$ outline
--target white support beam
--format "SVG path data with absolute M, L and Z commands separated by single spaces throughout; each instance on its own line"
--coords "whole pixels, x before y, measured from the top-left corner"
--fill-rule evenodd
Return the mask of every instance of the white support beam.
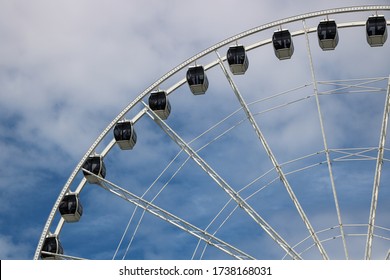
M 285 174 L 273 153 L 264 136 L 261 130 L 247 104 L 243 98 L 232 78 L 224 65 L 221 57 L 218 52 L 216 52 L 219 59 L 220 66 L 232 88 L 243 109 L 253 128 L 256 134 L 263 146 L 267 154 L 279 176 L 298 212 L 308 230 L 320 252 L 324 259 L 329 259 L 326 252 L 316 234 L 313 228 L 291 186 Z
M 167 211 L 140 197 L 104 178 L 98 177 L 84 168 L 83 171 L 98 178 L 99 182 L 98 186 L 125 200 L 163 220 L 200 239 L 237 259 L 250 260 L 254 260 L 255 258 L 248 254 L 236 248 L 230 244 L 195 226 L 179 217 L 174 215 Z
M 149 110 L 148 115 L 162 128 L 164 132 L 192 158 L 227 194 L 255 221 L 282 249 L 294 259 L 302 259 L 300 255 L 269 225 L 228 183 L 208 165 L 206 161 L 198 155 L 196 151 L 191 148 L 173 129 L 169 127 L 167 123 L 165 122 L 151 110 Z M 144 104 L 145 107 L 149 108 L 145 102 Z
M 388 126 L 388 122 L 390 109 L 390 76 L 388 82 L 386 98 L 384 109 L 382 124 L 379 142 L 378 151 L 374 181 L 373 185 L 372 198 L 369 217 L 367 239 L 366 243 L 365 258 L 367 260 L 371 259 L 372 249 L 372 245 L 377 207 L 379 191 L 384 155 L 386 138 Z
M 327 139 L 324 127 L 323 118 L 321 107 L 319 99 L 317 79 L 316 78 L 312 56 L 308 34 L 307 29 L 308 31 L 305 20 L 303 20 L 303 25 L 305 33 L 306 44 L 309 62 L 312 79 L 314 92 L 319 120 L 323 142 L 326 158 L 327 163 L 330 182 L 334 200 L 338 221 L 340 228 L 341 235 L 346 259 L 349 259 L 345 235 L 341 216 L 341 212 L 339 204 L 337 192 L 334 179 L 329 149 L 328 146 Z

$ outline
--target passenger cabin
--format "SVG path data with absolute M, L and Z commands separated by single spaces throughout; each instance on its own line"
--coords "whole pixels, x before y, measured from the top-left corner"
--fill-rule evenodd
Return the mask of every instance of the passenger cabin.
M 66 195 L 65 195 L 59 205 L 59 212 L 66 222 L 78 222 L 80 219 L 83 213 L 83 208 L 79 199 L 79 195 L 75 193 L 70 193 Z
M 167 94 L 165 91 L 155 91 L 153 92 L 152 92 L 149 98 L 149 105 L 150 109 L 154 111 L 160 118 L 164 120 L 168 118 L 169 115 L 171 110 L 171 106 L 168 99 Z
M 203 94 L 207 91 L 208 87 L 209 84 L 208 79 L 203 66 L 192 66 L 188 68 L 186 76 L 187 82 L 189 86 L 191 91 L 194 95 L 198 95 Z
M 334 50 L 336 47 L 338 43 L 339 39 L 336 22 L 333 20 L 325 20 L 320 22 L 317 28 L 317 32 L 319 44 L 322 50 L 326 51 L 329 50 Z
M 377 16 L 372 16 L 367 19 L 366 26 L 366 36 L 368 44 L 372 47 L 374 47 L 383 46 L 387 39 L 387 24 L 386 20 L 384 16 L 376 15 Z
M 57 260 L 62 258 L 59 255 L 63 254 L 63 248 L 59 240 L 57 235 L 51 235 L 47 237 L 46 237 L 41 250 L 41 258 L 45 260 L 52 260 L 56 259 Z M 56 255 L 49 254 L 43 253 L 46 252 L 56 254 Z
M 124 120 L 123 121 L 119 121 L 115 126 L 113 131 L 116 142 L 120 148 L 120 149 L 124 150 L 128 150 L 132 149 L 135 145 L 137 140 L 137 136 L 133 125 L 131 122 L 132 121 Z
M 105 178 L 106 174 L 106 170 L 105 165 L 103 161 L 103 157 L 99 155 L 91 155 L 85 162 L 83 166 L 83 169 L 87 170 L 88 172 L 83 170 L 83 173 L 88 182 L 92 184 L 96 184 L 99 182 L 99 178 L 96 177 L 98 177 Z M 96 176 L 90 174 L 87 172 L 94 173 Z
M 249 61 L 247 57 L 245 47 L 241 45 L 236 45 L 238 46 L 230 46 L 227 52 L 227 59 L 230 69 L 231 73 L 235 75 L 241 75 L 245 73 L 249 66 Z
M 291 33 L 287 30 L 279 30 L 274 32 L 272 39 L 274 49 L 276 57 L 281 60 L 290 59 L 293 54 L 294 50 L 294 48 Z

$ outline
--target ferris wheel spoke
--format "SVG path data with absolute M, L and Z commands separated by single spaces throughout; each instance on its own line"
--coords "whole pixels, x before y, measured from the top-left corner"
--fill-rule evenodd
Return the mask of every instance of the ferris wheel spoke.
M 273 153 L 262 132 L 247 104 L 243 98 L 232 78 L 224 65 L 220 55 L 217 51 L 216 53 L 219 59 L 219 64 L 234 92 L 241 105 L 253 128 L 257 136 L 265 149 L 267 154 L 279 176 L 279 177 L 286 189 L 297 210 L 314 241 L 316 245 L 324 259 L 328 259 L 328 256 L 316 234 L 312 226 L 296 196 L 285 174 Z
M 255 259 L 252 256 L 236 248 L 230 244 L 193 225 L 187 221 L 163 209 L 123 188 L 104 178 L 98 176 L 87 170 L 83 169 L 83 171 L 95 177 L 99 182 L 97 185 L 115 195 L 125 200 L 163 220 L 198 238 L 237 259 Z
M 210 167 L 204 159 L 199 156 L 197 152 L 192 149 L 185 141 L 180 138 L 173 129 L 169 127 L 167 123 L 162 120 L 156 113 L 149 109 L 148 115 L 161 127 L 163 131 L 193 159 L 210 177 L 213 180 L 255 221 L 274 241 L 294 259 L 302 259 L 300 255 L 296 252 L 293 249 L 265 220 L 231 187 L 225 180 Z M 148 104 L 144 103 L 144 107 L 148 108 Z
M 373 188 L 372 193 L 372 197 L 368 227 L 368 230 L 366 246 L 365 259 L 369 259 L 371 258 L 374 229 L 376 214 L 378 199 L 380 182 L 384 156 L 384 147 L 385 145 L 388 126 L 388 122 L 390 110 L 390 78 L 389 76 L 386 98 L 385 106 L 383 116 L 382 124 L 378 148 L 378 152 L 376 166 Z
M 330 182 L 333 194 L 334 201 L 337 214 L 337 217 L 340 228 L 344 250 L 345 256 L 347 260 L 349 258 L 345 235 L 341 215 L 341 210 L 340 210 L 338 197 L 334 179 L 332 165 L 330 156 L 330 152 L 328 146 L 327 139 L 324 127 L 323 117 L 319 98 L 318 91 L 318 82 L 315 73 L 314 67 L 308 34 L 309 33 L 305 32 L 306 44 L 309 62 L 314 92 L 317 108 L 323 142 L 326 158 L 327 163 Z M 307 30 L 305 19 L 301 22 L 303 23 L 304 30 Z
M 230 118 L 238 113 L 242 109 L 239 108 L 220 121 L 213 125 L 209 128 L 196 137 L 187 143 L 190 144 L 194 142 L 203 136 L 212 131 L 225 122 Z M 222 137 L 241 124 L 246 120 L 244 118 L 236 123 L 232 126 L 228 128 L 195 151 L 198 153 L 205 148 Z M 181 149 L 176 155 L 167 165 L 160 174 L 153 182 L 141 197 L 144 198 L 144 197 L 156 183 L 167 171 L 171 166 L 183 152 Z M 149 202 L 153 202 L 158 196 L 162 191 L 173 179 L 187 163 L 192 157 L 188 156 L 179 167 L 175 170 L 171 176 L 154 197 Z M 124 259 L 139 227 L 143 217 L 146 211 L 143 210 L 142 214 L 137 223 L 136 227 L 130 240 L 127 247 L 125 254 L 122 259 Z M 132 216 L 129 221 L 121 240 L 115 253 L 113 258 L 115 258 L 124 238 L 128 231 L 129 225 L 133 219 L 134 213 L 138 207 L 134 211 Z M 200 238 L 196 247 L 194 254 L 195 254 L 202 240 Z M 206 232 L 213 222 L 212 220 L 209 226 L 205 228 Z M 146 108 L 141 111 L 144 113 L 148 110 Z M 233 200 L 231 198 L 225 207 Z M 213 221 L 220 215 L 217 214 Z M 247 188 L 251 184 L 247 184 L 249 185 L 243 188 L 243 189 Z M 204 247 L 207 248 L 207 242 Z M 214 231 L 214 236 L 216 233 Z

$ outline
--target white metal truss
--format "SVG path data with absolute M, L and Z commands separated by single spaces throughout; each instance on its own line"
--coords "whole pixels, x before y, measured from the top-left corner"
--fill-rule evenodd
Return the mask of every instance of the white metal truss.
M 379 93 L 386 92 L 385 88 L 372 85 L 374 83 L 383 81 L 388 79 L 388 77 L 379 77 L 377 78 L 355 79 L 344 80 L 328 81 L 317 81 L 317 84 L 326 85 L 335 87 L 330 90 L 324 91 L 318 93 L 319 95 L 338 94 L 345 94 L 368 93 Z
M 213 246 L 237 259 L 252 260 L 255 259 L 248 254 L 236 248 L 230 244 L 218 238 L 182 219 L 146 200 L 117 185 L 106 179 L 97 176 L 87 170 L 83 169 L 83 171 L 99 179 L 99 186 L 113 194 L 125 200 L 163 220 L 204 241 L 208 244 Z
M 327 15 L 374 11 L 390 11 L 390 5 L 368 5 L 364 6 L 360 6 L 332 9 L 312 12 L 275 21 L 253 28 L 226 39 L 206 49 L 181 63 L 165 74 L 160 78 L 154 82 L 141 93 L 124 108 L 107 126 L 96 139 L 80 160 L 70 175 L 59 194 L 49 214 L 43 229 L 34 254 L 34 259 L 39 259 L 44 240 L 49 233 L 60 203 L 65 195 L 69 192 L 72 184 L 81 170 L 82 166 L 87 158 L 96 151 L 99 146 L 107 136 L 117 122 L 121 120 L 154 89 L 174 75 L 199 59 L 225 46 L 233 43 L 241 39 L 269 29 L 290 23 L 310 18 L 322 17 Z M 248 47 L 248 50 L 256 48 L 272 42 L 269 40 Z M 365 23 L 361 23 L 342 24 L 338 27 L 342 28 L 353 26 L 361 26 Z M 140 118 L 147 111 L 144 109 L 137 113 L 136 118 Z M 171 92 L 183 84 L 183 79 L 170 90 Z M 56 231 L 61 231 L 63 221 L 61 218 Z M 112 147 L 111 143 L 103 150 L 109 151 Z M 208 69 L 218 64 L 218 61 L 210 64 Z M 298 32 L 292 35 L 295 36 L 302 35 L 302 32 Z M 83 187 L 84 183 L 80 183 L 80 188 L 80 191 Z M 314 29 L 310 29 L 310 32 L 314 32 Z
M 241 105 L 257 136 L 261 142 L 267 154 L 279 176 L 279 177 L 286 189 L 298 212 L 309 232 L 313 239 L 321 254 L 324 259 L 328 259 L 328 256 L 320 241 L 315 233 L 315 231 L 306 215 L 287 178 L 285 174 L 273 153 L 262 132 L 260 128 L 248 106 L 229 73 L 224 65 L 222 60 L 218 52 L 216 52 L 219 59 L 219 63 L 221 68 Z
M 329 149 L 329 151 L 337 156 L 333 157 L 333 162 L 342 161 L 353 161 L 360 160 L 358 161 L 367 160 L 376 160 L 377 157 L 372 155 L 373 151 L 377 152 L 378 148 L 376 147 L 369 147 L 365 148 L 361 147 L 363 148 L 355 148 L 333 149 Z
M 148 114 L 163 130 L 166 134 L 188 154 L 210 177 L 255 221 L 282 249 L 294 259 L 302 259 L 287 242 L 264 220 L 239 194 L 215 171 L 210 167 L 204 159 L 200 157 L 196 151 L 195 151 L 183 140 L 180 137 L 172 128 L 151 110 L 149 110 Z M 149 106 L 144 103 L 145 108 Z
M 323 243 L 326 242 L 341 238 L 341 235 L 333 235 L 330 233 L 332 230 L 336 230 L 339 228 L 339 224 L 331 227 L 317 231 L 316 233 L 319 234 L 327 234 L 327 238 L 322 240 Z M 368 227 L 368 224 L 344 224 L 343 226 L 346 228 L 352 228 L 350 227 L 359 228 L 363 228 Z M 295 249 L 299 246 L 300 246 L 306 242 L 312 237 L 309 235 L 303 239 L 293 246 Z M 365 237 L 368 235 L 364 233 L 347 233 L 346 236 L 355 237 Z M 310 244 L 299 252 L 302 254 L 310 250 L 313 246 L 314 248 L 315 244 Z M 390 241 L 390 238 L 382 235 L 375 235 L 373 236 L 379 239 Z M 390 232 L 390 228 L 381 227 L 379 226 L 375 226 L 375 228 L 380 229 L 388 233 Z M 384 259 L 386 260 L 390 260 L 390 249 L 386 254 L 385 258 Z M 286 255 L 282 258 L 284 259 L 288 256 Z
M 305 36 L 308 56 L 313 85 L 313 87 L 317 108 L 319 119 L 324 148 L 325 152 L 329 175 L 335 205 L 336 209 L 337 217 L 340 228 L 343 243 L 344 251 L 346 259 L 349 259 L 347 246 L 343 226 L 339 204 L 333 173 L 331 160 L 328 146 L 327 139 L 324 127 L 323 118 L 318 92 L 318 88 L 317 81 L 314 69 L 313 61 L 311 52 L 309 39 L 307 31 L 306 32 L 307 28 L 305 20 L 303 20 L 303 25 L 305 32 Z
M 378 199 L 380 182 L 381 178 L 381 172 L 382 170 L 385 147 L 386 138 L 388 126 L 388 122 L 390 110 L 390 77 L 389 77 L 385 104 L 384 109 L 381 131 L 378 148 L 378 152 L 376 166 L 373 188 L 372 193 L 372 199 L 371 203 L 369 220 L 365 255 L 365 259 L 370 259 L 372 251 L 372 245 L 374 229 L 376 214 Z

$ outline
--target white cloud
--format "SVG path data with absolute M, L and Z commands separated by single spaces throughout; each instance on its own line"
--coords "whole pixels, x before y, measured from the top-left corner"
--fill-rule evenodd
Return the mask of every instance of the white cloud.
M 10 236 L 0 235 L 0 259 L 25 259 L 30 258 L 31 253 L 30 250 L 30 246 L 25 242 L 19 241 L 15 241 L 15 239 Z
M 160 76 L 189 57 L 217 42 L 244 30 L 282 18 L 311 11 L 340 6 L 340 1 L 312 2 L 287 1 L 283 3 L 251 1 L 199 1 L 194 2 L 174 1 L 96 1 L 42 1 L 31 3 L 12 1 L 0 4 L 0 35 L 2 42 L 0 49 L 0 148 L 0 170 L 2 199 L 1 210 L 18 212 L 11 199 L 19 198 L 18 206 L 35 191 L 39 196 L 39 202 L 50 208 L 69 174 L 90 145 L 117 113 Z M 107 158 L 107 176 L 141 194 L 179 150 L 174 144 L 165 145 L 166 138 L 153 123 L 142 119 L 136 126 L 139 141 L 133 151 L 119 153 L 117 146 Z M 323 149 L 314 99 L 313 98 L 256 117 L 280 163 Z M 249 102 L 311 82 L 304 37 L 294 39 L 296 50 L 291 61 L 277 61 L 270 45 L 249 53 L 250 65 L 246 75 L 235 79 L 245 99 Z M 187 142 L 240 106 L 218 67 L 209 71 L 210 87 L 205 96 L 193 97 L 185 84 L 171 97 L 172 113 L 168 122 Z M 272 167 L 249 122 L 245 122 L 199 153 L 235 188 L 239 189 Z M 334 52 L 319 51 L 314 33 L 310 37 L 317 78 L 321 80 L 348 77 L 369 77 L 388 72 L 383 57 L 387 57 L 388 47 L 370 49 L 364 39 L 364 28 L 340 31 L 340 44 Z M 207 224 L 218 209 L 217 204 L 206 208 L 222 194 L 227 197 L 194 163 L 189 163 L 179 174 L 159 201 L 177 214 L 192 217 L 195 222 Z M 324 98 L 325 129 L 332 147 L 344 146 L 350 134 L 368 133 L 364 140 L 369 143 L 379 136 L 377 130 L 382 108 L 372 113 L 359 111 L 360 102 L 352 105 L 345 100 L 327 103 Z M 28 258 L 27 247 L 18 234 L 12 237 L 9 231 L 3 227 L 0 247 L 5 246 L 1 258 Z M 311 94 L 311 88 L 250 107 L 255 113 Z M 246 117 L 241 112 L 192 145 L 196 149 Z M 110 220 L 109 215 L 89 220 L 79 230 L 112 222 L 113 228 L 128 217 L 128 213 L 116 213 L 117 219 Z M 314 190 L 321 190 L 328 178 L 322 172 L 316 180 L 310 177 Z M 34 225 L 39 227 L 48 214 L 42 209 Z M 359 117 L 368 118 L 364 123 L 367 130 L 360 129 L 363 122 L 349 123 Z M 367 1 L 345 1 L 342 6 L 362 4 Z M 87 204 L 103 198 L 97 194 L 87 198 Z M 278 225 L 279 216 L 266 213 L 270 220 Z M 377 103 L 360 98 L 368 109 Z M 13 232 L 22 231 L 23 226 L 12 223 Z M 146 236 L 154 231 L 150 223 L 146 223 Z M 161 86 L 169 86 L 183 76 L 179 76 Z M 208 62 L 217 58 L 213 55 L 198 62 Z M 159 252 L 150 251 L 147 256 L 160 257 Z M 264 178 L 254 186 L 259 187 L 267 183 Z M 282 200 L 274 208 L 281 209 L 286 201 Z M 6 215 L 1 215 L 2 224 L 7 221 Z M 242 40 L 250 43 L 258 37 Z M 159 186 L 170 176 L 166 174 Z M 301 195 L 306 191 L 297 187 Z M 106 210 L 111 212 L 114 203 Z

